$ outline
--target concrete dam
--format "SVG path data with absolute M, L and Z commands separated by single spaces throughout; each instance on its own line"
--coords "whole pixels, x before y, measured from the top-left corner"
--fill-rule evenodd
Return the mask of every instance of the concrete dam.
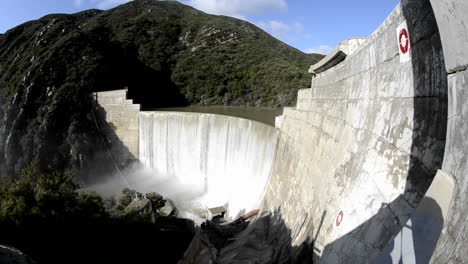
M 115 133 L 132 154 L 148 167 L 197 187 L 203 192 L 202 201 L 208 206 L 226 205 L 231 219 L 251 209 L 259 208 L 261 213 L 233 243 L 217 253 L 199 243 L 203 238 L 197 235 L 181 263 L 239 263 L 247 260 L 257 263 L 280 263 L 286 254 L 296 260 L 304 258 L 325 263 L 467 263 L 468 216 L 468 102 L 468 3 L 463 0 L 403 0 L 376 31 L 369 38 L 346 40 L 339 44 L 332 53 L 309 69 L 313 76 L 311 88 L 299 90 L 296 107 L 284 108 L 280 130 L 240 118 L 194 113 L 142 112 L 125 97 L 125 90 L 97 93 L 98 101 L 106 111 L 108 122 L 114 124 Z

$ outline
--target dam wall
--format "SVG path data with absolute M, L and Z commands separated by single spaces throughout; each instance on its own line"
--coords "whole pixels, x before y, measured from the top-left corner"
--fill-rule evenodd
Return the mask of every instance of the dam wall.
M 155 170 L 158 177 L 169 178 L 176 178 L 181 184 L 191 186 L 192 190 L 199 193 L 197 201 L 209 208 L 223 206 L 227 209 L 227 218 L 231 220 L 253 209 L 257 209 L 263 196 L 270 174 L 276 148 L 278 130 L 270 126 L 254 121 L 235 117 L 211 114 L 172 112 L 141 112 L 139 136 L 140 162 L 146 166 Z
M 468 146 L 468 56 L 468 2 L 464 0 L 431 0 L 441 37 L 445 61 L 445 69 L 448 74 L 448 105 L 447 128 L 447 139 L 442 170 L 451 175 L 455 182 L 454 197 L 451 204 L 445 226 L 432 259 L 431 263 L 468 263 L 468 251 L 465 247 L 468 243 Z
M 133 100 L 127 98 L 127 92 L 127 89 L 118 90 L 99 92 L 93 94 L 94 98 L 101 108 L 102 113 L 97 113 L 103 115 L 109 126 L 107 128 L 112 131 L 105 131 L 106 135 L 110 138 L 110 145 L 124 145 L 121 147 L 128 148 L 124 151 L 117 148 L 112 148 L 113 155 L 120 160 L 137 159 L 139 155 L 139 120 L 140 104 L 133 104 Z M 121 144 L 113 144 L 117 142 Z
M 291 232 L 293 246 L 299 246 L 305 241 L 313 241 L 314 253 L 323 263 L 367 263 L 379 256 L 388 243 L 399 233 L 427 191 L 437 170 L 441 168 L 444 153 L 447 124 L 447 78 L 441 44 L 436 22 L 429 2 L 424 0 L 402 1 L 379 28 L 355 51 L 334 67 L 316 75 L 311 88 L 299 90 L 296 108 L 285 108 L 276 158 L 267 192 L 262 204 L 262 209 L 279 215 Z M 400 46 L 397 28 L 406 27 L 409 33 L 411 47 L 409 60 L 403 60 L 399 51 Z

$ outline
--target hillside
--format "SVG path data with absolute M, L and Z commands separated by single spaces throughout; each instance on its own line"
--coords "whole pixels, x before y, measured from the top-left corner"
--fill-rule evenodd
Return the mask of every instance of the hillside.
M 229 17 L 209 15 L 174 1 L 137 0 L 107 11 L 90 10 L 71 15 L 55 14 L 22 24 L 0 36 L 0 171 L 0 175 L 18 175 L 20 170 L 35 156 L 39 156 L 43 165 L 51 164 L 59 168 L 72 167 L 83 173 L 88 173 L 94 162 L 106 161 L 98 131 L 94 124 L 90 92 L 128 88 L 130 97 L 145 107 L 162 107 L 192 104 L 210 104 L 276 106 L 288 105 L 294 102 L 297 89 L 308 86 L 310 77 L 305 70 L 323 56 L 305 54 L 277 40 L 250 23 Z M 99 170 L 105 170 L 105 166 L 99 166 Z

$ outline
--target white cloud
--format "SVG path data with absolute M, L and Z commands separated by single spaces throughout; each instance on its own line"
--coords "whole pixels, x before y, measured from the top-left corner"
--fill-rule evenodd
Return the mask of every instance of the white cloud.
M 189 0 L 183 2 L 188 4 L 198 9 L 211 14 L 232 16 L 242 18 L 252 15 L 261 14 L 267 13 L 275 11 L 283 11 L 287 10 L 287 5 L 285 0 Z
M 327 45 L 321 45 L 319 46 L 310 48 L 306 50 L 305 49 L 305 53 L 313 53 L 324 54 L 326 55 L 330 53 L 333 49 L 334 48 Z
M 301 39 L 306 39 L 311 35 L 307 34 L 304 34 L 304 28 L 302 24 L 298 22 L 294 22 L 293 24 L 288 24 L 281 21 L 272 20 L 267 22 L 261 21 L 257 23 L 257 27 L 258 26 L 268 32 L 275 37 L 283 41 L 297 41 Z

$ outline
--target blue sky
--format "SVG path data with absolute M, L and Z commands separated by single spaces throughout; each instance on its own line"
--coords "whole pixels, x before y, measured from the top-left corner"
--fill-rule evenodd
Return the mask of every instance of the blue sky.
M 227 15 L 243 19 L 255 24 L 279 39 L 300 50 L 306 52 L 327 53 L 342 40 L 354 37 L 367 37 L 377 28 L 397 5 L 399 0 L 361 0 L 355 1 L 343 0 L 218 0 L 181 0 L 180 2 L 190 5 L 207 13 Z M 49 13 L 72 13 L 91 8 L 106 9 L 114 7 L 130 0 L 0 0 L 0 33 L 4 33 L 8 29 L 27 21 L 39 18 Z

